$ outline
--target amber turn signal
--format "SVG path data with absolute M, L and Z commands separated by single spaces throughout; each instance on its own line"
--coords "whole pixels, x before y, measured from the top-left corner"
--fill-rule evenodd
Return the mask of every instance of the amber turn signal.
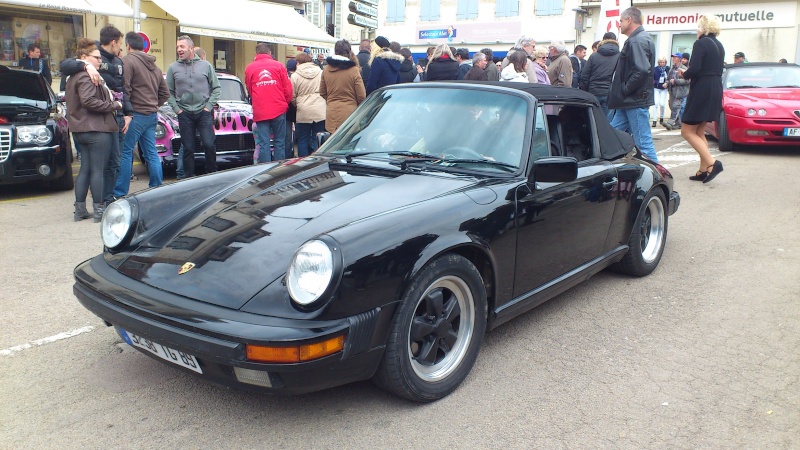
M 343 349 L 346 336 L 342 335 L 320 342 L 298 346 L 288 347 L 280 347 L 262 346 L 246 344 L 246 354 L 247 360 L 252 361 L 271 363 L 295 363 L 303 361 L 309 361 L 321 358 L 338 352 Z

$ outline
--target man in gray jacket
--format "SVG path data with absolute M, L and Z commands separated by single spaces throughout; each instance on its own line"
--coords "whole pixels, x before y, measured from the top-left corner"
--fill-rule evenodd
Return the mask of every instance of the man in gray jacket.
M 669 102 L 671 113 L 670 119 L 662 125 L 668 130 L 681 129 L 681 122 L 680 113 L 683 100 L 688 96 L 690 82 L 679 75 L 679 71 L 684 71 L 688 68 L 682 62 L 682 53 L 676 53 L 671 56 L 673 64 L 668 74 L 667 80 L 669 84 L 668 88 L 669 98 Z
M 170 95 L 168 102 L 177 115 L 180 129 L 183 153 L 183 173 L 186 178 L 195 176 L 194 156 L 196 142 L 195 133 L 199 134 L 205 157 L 205 173 L 217 172 L 216 159 L 213 109 L 217 105 L 221 92 L 221 87 L 213 67 L 207 62 L 195 55 L 193 40 L 187 36 L 179 36 L 176 47 L 179 59 L 168 67 L 166 80 Z
M 621 32 L 628 36 L 618 58 L 608 98 L 608 108 L 616 110 L 611 126 L 617 129 L 630 132 L 636 145 L 645 156 L 654 162 L 658 161 L 652 138 L 648 108 L 655 104 L 653 77 L 655 62 L 655 46 L 652 40 L 642 26 L 642 13 L 637 7 L 631 7 L 624 10 L 620 16 L 620 24 Z

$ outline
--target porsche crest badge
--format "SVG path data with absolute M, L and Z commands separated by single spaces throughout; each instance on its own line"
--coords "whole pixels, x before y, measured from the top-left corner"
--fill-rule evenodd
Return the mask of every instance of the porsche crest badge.
M 180 275 L 184 274 L 191 270 L 195 267 L 195 264 L 191 262 L 186 262 L 186 263 L 182 265 L 178 273 Z

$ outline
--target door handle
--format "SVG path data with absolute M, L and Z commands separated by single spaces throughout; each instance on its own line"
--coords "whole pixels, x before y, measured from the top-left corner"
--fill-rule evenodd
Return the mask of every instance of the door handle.
M 618 179 L 615 177 L 614 177 L 610 179 L 610 180 L 603 183 L 603 188 L 607 189 L 611 189 L 616 185 L 618 184 Z

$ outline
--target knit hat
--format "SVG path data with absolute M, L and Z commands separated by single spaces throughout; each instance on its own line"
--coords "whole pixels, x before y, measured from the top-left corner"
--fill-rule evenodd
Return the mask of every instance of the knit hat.
M 684 60 L 685 59 L 689 60 L 690 58 L 690 54 L 685 52 L 684 53 L 683 52 L 681 56 Z
M 374 42 L 381 48 L 385 48 L 389 47 L 390 43 L 390 41 L 386 38 L 382 36 L 377 36 L 379 37 L 376 37 Z
M 294 59 L 289 59 L 286 64 L 287 71 L 296 71 L 297 65 L 297 61 Z

